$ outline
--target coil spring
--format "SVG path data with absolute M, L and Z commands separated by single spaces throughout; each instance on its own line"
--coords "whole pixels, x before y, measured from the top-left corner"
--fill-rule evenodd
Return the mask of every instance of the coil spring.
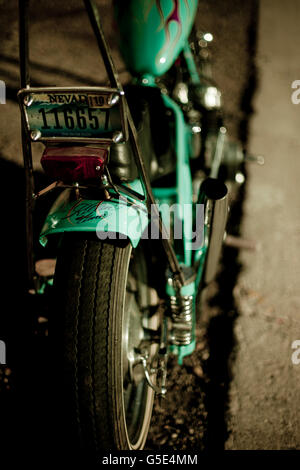
M 170 301 L 171 317 L 173 322 L 172 335 L 172 340 L 173 344 L 178 345 L 187 345 L 191 343 L 192 339 L 192 326 L 193 304 L 193 296 L 180 296 L 182 297 L 171 296 Z

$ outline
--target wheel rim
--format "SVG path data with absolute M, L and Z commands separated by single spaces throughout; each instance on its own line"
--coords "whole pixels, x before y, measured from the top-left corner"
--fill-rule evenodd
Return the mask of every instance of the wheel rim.
M 135 364 L 136 350 L 145 338 L 144 327 L 150 327 L 151 321 L 148 316 L 149 296 L 149 289 L 147 288 L 145 276 L 145 264 L 138 254 L 137 251 L 131 260 L 128 272 L 125 301 L 122 341 L 123 395 L 123 401 L 124 417 L 129 447 L 133 449 L 139 449 L 143 447 L 147 435 L 153 402 L 154 392 L 148 385 L 144 375 L 143 369 L 141 364 Z

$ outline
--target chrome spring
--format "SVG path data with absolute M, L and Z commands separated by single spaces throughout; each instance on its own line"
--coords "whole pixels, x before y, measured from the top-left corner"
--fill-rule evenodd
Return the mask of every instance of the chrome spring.
M 170 296 L 170 302 L 171 316 L 173 324 L 171 336 L 173 344 L 178 345 L 187 345 L 191 343 L 192 339 L 192 326 L 193 304 L 193 296 L 180 296 L 182 297 Z

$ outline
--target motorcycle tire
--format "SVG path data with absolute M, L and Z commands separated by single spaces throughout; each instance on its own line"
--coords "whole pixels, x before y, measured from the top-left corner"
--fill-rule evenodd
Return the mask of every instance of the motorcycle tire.
M 126 241 L 103 241 L 80 234 L 64 234 L 57 262 L 54 283 L 59 311 L 57 316 L 58 322 L 63 318 L 63 326 L 62 338 L 64 362 L 65 404 L 69 411 L 68 416 L 81 448 L 87 456 L 96 458 L 105 450 L 136 450 L 143 449 L 147 437 L 153 406 L 154 391 L 148 385 L 141 365 L 136 365 L 131 361 L 144 339 L 145 328 L 157 327 L 157 320 L 150 317 L 149 301 L 150 291 L 147 285 L 147 266 L 143 250 L 139 246 L 136 250 Z M 150 353 L 154 354 L 157 346 L 152 344 Z

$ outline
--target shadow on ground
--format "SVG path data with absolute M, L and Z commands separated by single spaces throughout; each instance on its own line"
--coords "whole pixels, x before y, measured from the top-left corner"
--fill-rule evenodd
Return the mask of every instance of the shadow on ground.
M 59 429 L 59 422 L 53 423 L 52 418 L 55 405 L 53 401 L 54 392 L 60 385 L 49 378 L 55 376 L 51 359 L 46 325 L 38 322 L 39 315 L 47 315 L 45 303 L 41 304 L 39 298 L 26 293 L 25 203 L 24 170 L 13 163 L 0 158 L 0 169 L 2 180 L 0 191 L 2 228 L 1 233 L 1 266 L 2 270 L 1 285 L 0 339 L 5 342 L 7 366 L 0 365 L 0 414 L 1 418 L 0 433 L 1 448 L 7 452 L 11 451 L 10 460 L 15 458 L 30 462 L 40 455 L 48 455 L 52 447 L 51 439 Z M 51 201 L 37 206 L 37 216 L 38 224 L 34 227 L 37 234 Z M 37 187 L 47 184 L 46 178 L 40 174 L 35 174 Z

